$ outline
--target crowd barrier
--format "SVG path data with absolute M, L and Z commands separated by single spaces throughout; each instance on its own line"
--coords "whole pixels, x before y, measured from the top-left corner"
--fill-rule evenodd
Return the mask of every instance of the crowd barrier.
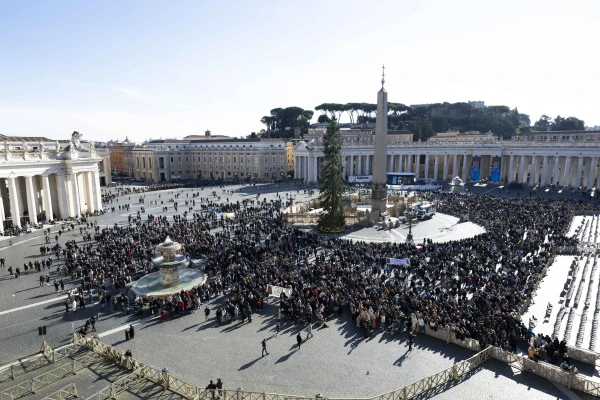
M 455 337 L 454 333 L 439 329 L 435 331 L 427 328 L 425 334 L 476 351 L 475 355 L 444 370 L 394 391 L 379 395 L 362 399 L 334 398 L 326 398 L 332 400 L 404 400 L 411 399 L 448 382 L 459 381 L 460 377 L 472 371 L 488 359 L 495 358 L 523 371 L 527 371 L 572 389 L 596 396 L 600 396 L 600 383 L 585 376 L 563 370 L 556 366 L 545 362 L 537 362 L 525 356 L 520 356 L 496 347 L 490 346 L 480 351 L 479 341 L 469 338 L 461 341 Z M 142 378 L 152 381 L 188 399 L 195 400 L 213 400 L 218 396 L 222 400 L 316 400 L 316 397 L 310 397 L 237 390 L 204 389 L 175 378 L 167 370 L 159 371 L 123 354 L 110 346 L 94 338 L 85 337 L 73 332 L 73 343 L 85 347 L 118 363 L 133 372 L 89 398 L 96 399 L 111 397 L 125 390 Z M 598 354 L 582 349 L 574 349 L 571 358 L 580 357 L 581 359 L 598 360 Z
M 64 400 L 78 397 L 78 394 L 76 386 L 73 382 L 67 386 L 48 396 L 43 398 L 42 400 Z

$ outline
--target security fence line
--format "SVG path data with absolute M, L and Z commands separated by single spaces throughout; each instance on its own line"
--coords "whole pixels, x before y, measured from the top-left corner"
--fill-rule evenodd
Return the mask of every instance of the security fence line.
M 75 383 L 72 383 L 67 386 L 48 396 L 43 398 L 42 400 L 65 400 L 78 397 L 78 394 Z
M 0 380 L 7 378 L 14 380 L 16 376 L 42 367 L 54 362 L 49 356 L 48 348 L 50 348 L 44 340 L 39 353 L 23 360 L 20 360 L 4 366 L 0 370 Z

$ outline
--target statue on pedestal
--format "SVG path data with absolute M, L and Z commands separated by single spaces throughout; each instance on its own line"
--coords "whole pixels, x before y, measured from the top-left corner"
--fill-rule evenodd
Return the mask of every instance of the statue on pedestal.
M 71 144 L 74 149 L 75 150 L 79 150 L 81 146 L 81 137 L 82 135 L 78 133 L 80 132 L 74 131 L 71 138 Z

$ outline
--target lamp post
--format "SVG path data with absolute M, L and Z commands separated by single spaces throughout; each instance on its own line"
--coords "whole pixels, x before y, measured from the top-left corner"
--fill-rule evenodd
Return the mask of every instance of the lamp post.
M 409 231 L 407 235 L 406 242 L 407 243 L 412 244 L 414 243 L 413 239 L 412 230 L 412 226 L 413 216 L 410 212 L 408 215 L 407 213 L 407 220 L 409 224 Z

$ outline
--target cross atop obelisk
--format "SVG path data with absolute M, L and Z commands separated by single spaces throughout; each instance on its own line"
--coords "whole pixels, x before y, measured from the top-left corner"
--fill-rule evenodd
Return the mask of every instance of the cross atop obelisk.
M 384 87 L 385 79 L 385 65 L 383 65 L 382 68 L 382 78 L 381 82 L 382 84 L 382 88 Z

